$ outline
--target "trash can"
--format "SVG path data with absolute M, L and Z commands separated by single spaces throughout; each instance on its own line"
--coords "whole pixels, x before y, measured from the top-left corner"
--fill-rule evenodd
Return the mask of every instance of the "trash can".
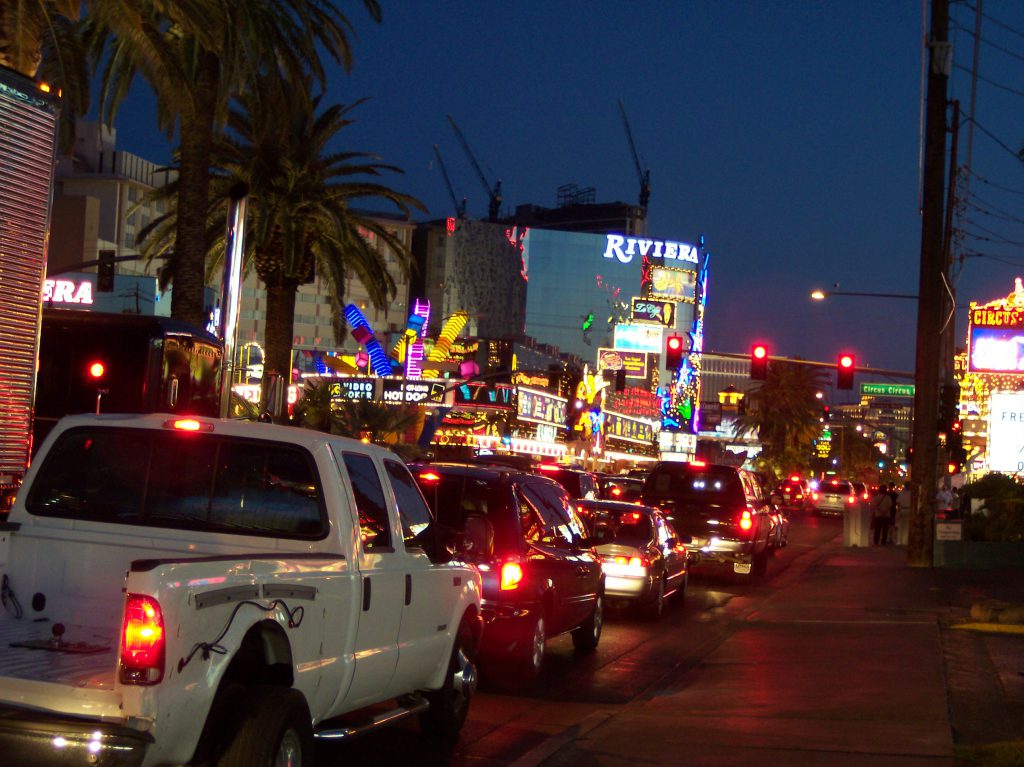
M 857 547 L 870 545 L 871 539 L 871 510 L 868 504 L 859 501 L 843 510 L 843 541 L 845 546 Z

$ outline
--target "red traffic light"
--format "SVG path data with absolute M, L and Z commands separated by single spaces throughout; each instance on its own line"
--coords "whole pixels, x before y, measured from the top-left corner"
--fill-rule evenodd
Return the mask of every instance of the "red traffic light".
M 837 388 L 847 390 L 853 389 L 855 368 L 855 358 L 853 354 L 847 353 L 841 353 L 837 360 Z
M 683 337 L 676 335 L 672 335 L 667 338 L 665 359 L 666 369 L 670 371 L 678 370 L 682 359 L 683 349 Z
M 765 380 L 767 376 L 768 350 L 766 345 L 758 343 L 751 346 L 750 359 L 750 378 L 754 380 Z
M 106 371 L 105 366 L 101 361 L 93 361 L 88 367 L 88 374 L 93 379 L 99 379 L 103 377 Z

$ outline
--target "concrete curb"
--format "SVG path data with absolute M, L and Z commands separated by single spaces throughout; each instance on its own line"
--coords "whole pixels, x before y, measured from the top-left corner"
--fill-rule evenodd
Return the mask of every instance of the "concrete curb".
M 973 604 L 970 609 L 970 617 L 975 621 L 980 623 L 1005 625 L 1024 624 L 1024 605 L 1014 605 L 998 599 L 989 599 Z
M 949 628 L 958 629 L 962 629 L 987 633 L 1010 634 L 1015 634 L 1024 635 L 1024 625 L 1016 624 L 988 623 L 978 622 L 969 622 L 971 623 L 953 624 Z

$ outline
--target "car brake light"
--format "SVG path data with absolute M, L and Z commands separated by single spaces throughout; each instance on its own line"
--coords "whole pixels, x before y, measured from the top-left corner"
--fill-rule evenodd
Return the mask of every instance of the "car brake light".
M 557 471 L 561 469 L 560 465 L 550 464 L 541 464 L 537 466 L 537 470 L 546 471 Z
M 741 529 L 745 530 L 749 530 L 753 527 L 753 522 L 751 513 L 748 509 L 744 509 L 739 520 L 739 525 Z
M 812 500 L 817 501 L 819 498 L 819 494 L 816 492 L 812 492 Z
M 861 496 L 863 500 L 868 500 L 869 498 L 869 493 L 865 491 Z
M 610 491 L 610 494 L 617 497 L 622 495 L 622 489 L 618 487 L 612 487 Z
M 803 497 L 802 493 L 797 493 L 795 496 L 796 499 L 802 499 Z
M 194 432 L 205 431 L 210 432 L 214 431 L 214 427 L 212 423 L 203 422 L 193 418 L 178 418 L 164 421 L 162 427 L 182 431 Z
M 506 562 L 502 564 L 500 580 L 500 591 L 513 590 L 517 588 L 523 579 L 523 572 L 520 563 L 516 562 Z
M 435 482 L 440 480 L 440 475 L 433 472 L 427 472 L 419 475 L 420 479 L 427 482 Z
M 857 497 L 855 495 L 852 495 L 848 496 L 847 501 L 849 504 L 853 504 L 857 501 Z
M 702 468 L 707 466 L 707 462 L 700 460 L 694 460 L 689 462 L 689 465 L 692 467 Z
M 158 601 L 151 597 L 135 594 L 127 594 L 121 637 L 119 677 L 121 684 L 138 685 L 151 685 L 159 683 L 163 679 L 165 662 L 165 635 L 162 614 Z

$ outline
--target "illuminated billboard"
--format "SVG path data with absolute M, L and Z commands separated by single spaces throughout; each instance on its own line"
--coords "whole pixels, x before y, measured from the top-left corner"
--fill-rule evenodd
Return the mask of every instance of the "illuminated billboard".
M 1024 373 L 1024 287 L 1021 283 L 1021 279 L 1017 277 L 1015 291 L 1004 298 L 982 305 L 972 302 L 970 306 L 968 340 L 969 344 L 968 361 L 968 371 L 980 373 Z
M 660 353 L 662 349 L 662 342 L 663 330 L 660 326 L 650 325 L 618 324 L 614 326 L 614 350 L 627 350 L 651 353 Z
M 991 395 L 990 404 L 990 418 L 988 440 L 988 456 L 989 470 L 1010 473 L 1024 472 L 1024 392 L 998 392 Z
M 676 303 L 670 300 L 633 297 L 631 304 L 631 322 L 647 322 L 656 323 L 671 328 L 675 328 Z
M 624 368 L 626 378 L 633 378 L 646 379 L 648 374 L 648 358 L 647 353 L 634 351 L 600 348 L 598 351 L 597 366 L 598 373 L 607 370 L 617 371 Z
M 695 299 L 696 277 L 696 272 L 693 271 L 654 265 L 651 269 L 651 297 L 679 302 L 693 303 Z

